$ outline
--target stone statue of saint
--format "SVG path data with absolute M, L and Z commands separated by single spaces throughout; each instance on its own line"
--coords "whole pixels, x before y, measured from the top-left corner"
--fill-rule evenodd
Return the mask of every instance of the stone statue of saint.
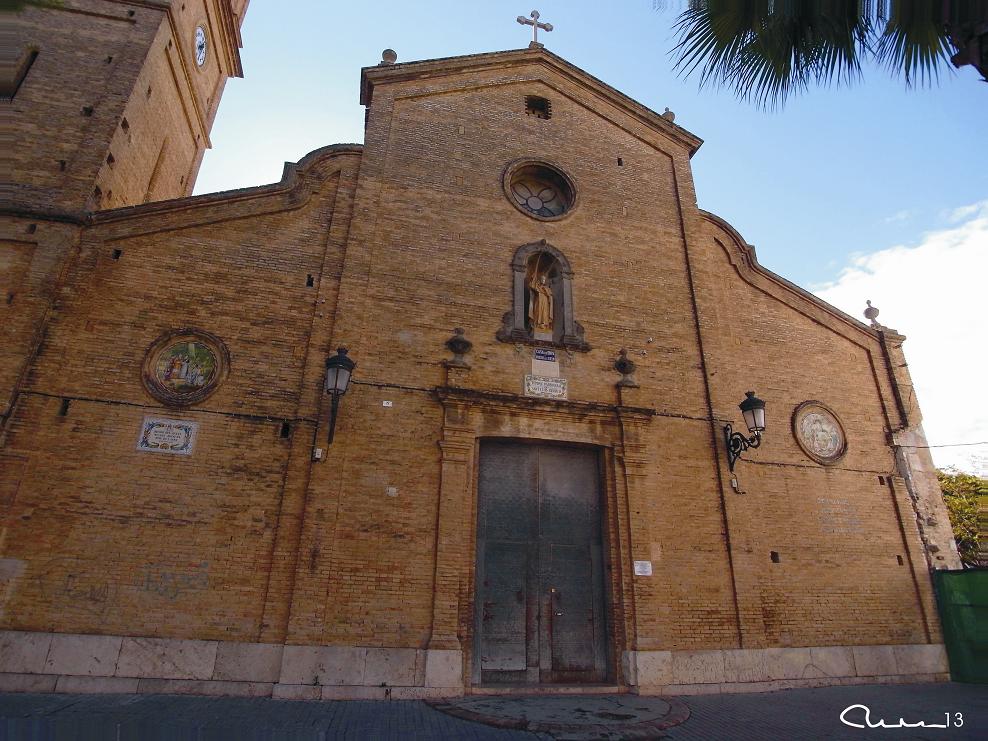
M 535 272 L 529 285 L 530 293 L 529 317 L 534 332 L 551 332 L 553 328 L 553 297 L 551 288 L 548 284 L 546 276 Z

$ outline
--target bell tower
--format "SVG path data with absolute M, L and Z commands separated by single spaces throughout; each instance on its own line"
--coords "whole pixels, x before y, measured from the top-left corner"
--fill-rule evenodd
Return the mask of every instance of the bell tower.
M 62 278 L 79 254 L 78 235 L 90 212 L 182 197 L 191 193 L 226 79 L 242 75 L 239 30 L 249 0 L 63 0 L 47 5 L 20 3 L 17 14 L 5 13 L 0 58 L 0 113 L 7 136 L 1 159 L 4 175 L 0 189 L 0 446 L 10 415 L 50 320 L 58 311 Z
M 205 149 L 210 146 L 209 133 L 227 77 L 242 76 L 239 29 L 249 0 L 67 0 L 54 6 L 24 6 L 13 19 L 12 45 L 6 45 L 0 63 L 0 95 L 6 98 L 7 124 L 13 133 L 8 182 L 3 195 L 4 208 L 37 218 L 66 216 L 190 195 Z

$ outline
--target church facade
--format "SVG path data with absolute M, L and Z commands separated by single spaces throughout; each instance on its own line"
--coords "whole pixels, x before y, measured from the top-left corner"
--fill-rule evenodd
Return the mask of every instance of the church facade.
M 849 317 L 757 264 L 753 248 L 727 222 L 697 207 L 690 168 L 700 138 L 541 47 L 396 65 L 392 55 L 360 72 L 360 101 L 367 110 L 365 143 L 326 146 L 289 165 L 278 184 L 190 197 L 224 79 L 239 74 L 238 27 L 247 3 L 70 1 L 60 8 L 29 9 L 21 16 L 34 56 L 10 99 L 21 157 L 3 207 L 4 341 L 2 355 L 0 689 L 43 691 L 194 692 L 304 698 L 440 697 L 507 685 L 604 685 L 641 693 L 717 692 L 842 683 L 946 679 L 947 666 L 929 571 L 959 565 L 897 332 Z M 49 108 L 70 38 L 77 39 L 74 91 L 100 104 Z M 131 35 L 114 55 L 102 48 L 108 29 Z

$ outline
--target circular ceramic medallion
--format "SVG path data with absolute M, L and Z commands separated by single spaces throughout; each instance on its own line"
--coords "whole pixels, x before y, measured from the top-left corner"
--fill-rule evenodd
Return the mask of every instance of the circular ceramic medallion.
M 793 431 L 798 444 L 814 460 L 825 465 L 834 464 L 842 458 L 847 448 L 846 437 L 841 423 L 832 411 L 818 401 L 807 401 L 797 407 L 793 416 Z
M 213 392 L 225 376 L 228 368 L 228 354 L 220 339 L 201 331 L 187 328 L 168 333 L 157 340 L 148 350 L 143 367 L 143 379 L 146 387 L 153 396 L 166 403 L 176 405 L 187 405 L 203 400 Z
M 511 164 L 505 173 L 504 182 L 505 193 L 513 205 L 528 216 L 543 220 L 554 220 L 560 218 L 575 206 L 575 190 L 570 179 L 561 171 L 550 165 L 538 162 L 525 161 Z

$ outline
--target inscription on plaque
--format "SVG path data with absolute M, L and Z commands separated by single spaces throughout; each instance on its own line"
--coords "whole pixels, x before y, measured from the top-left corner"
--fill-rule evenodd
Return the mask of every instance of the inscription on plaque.
M 538 347 L 534 349 L 532 361 L 532 375 L 536 377 L 544 377 L 559 378 L 559 365 L 554 349 Z
M 634 561 L 634 573 L 638 576 L 652 576 L 652 561 Z
M 568 399 L 567 380 L 562 378 L 533 375 L 525 375 L 524 395 L 528 396 L 555 399 Z
M 198 423 L 192 421 L 145 417 L 137 444 L 137 449 L 141 451 L 163 453 L 178 455 L 191 455 L 193 451 L 198 427 Z

